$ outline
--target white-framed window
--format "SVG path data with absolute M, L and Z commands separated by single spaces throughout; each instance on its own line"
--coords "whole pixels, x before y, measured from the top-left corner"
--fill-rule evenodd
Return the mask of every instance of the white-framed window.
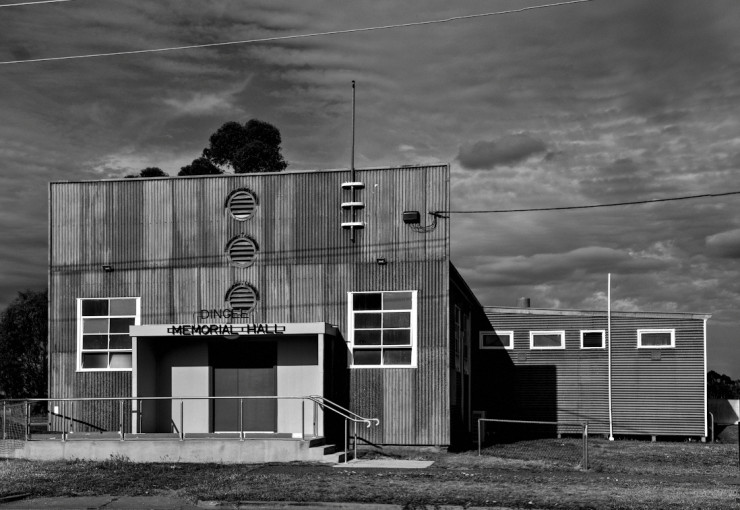
M 505 349 L 509 350 L 514 348 L 514 335 L 513 331 L 481 331 L 479 334 L 479 345 L 480 349 Z
M 415 368 L 417 364 L 417 291 L 348 292 L 349 316 L 349 339 L 352 355 L 351 368 L 377 368 L 381 367 L 404 368 Z
M 79 371 L 127 371 L 132 369 L 132 341 L 129 335 L 129 326 L 139 324 L 140 312 L 140 297 L 119 297 L 115 298 L 77 298 L 77 366 Z
M 675 329 L 637 329 L 637 348 L 675 348 Z
M 558 331 L 530 331 L 530 349 L 536 350 L 539 349 L 565 349 L 565 330 L 560 330 Z
M 605 330 L 580 330 L 580 341 L 581 349 L 605 349 Z

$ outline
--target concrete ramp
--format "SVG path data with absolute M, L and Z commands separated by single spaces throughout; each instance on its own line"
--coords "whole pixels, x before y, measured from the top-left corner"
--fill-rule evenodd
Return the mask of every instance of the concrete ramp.
M 127 436 L 125 442 L 116 437 L 94 438 L 79 438 L 63 441 L 55 439 L 33 440 L 24 442 L 21 448 L 7 449 L 3 457 L 32 460 L 87 460 L 100 461 L 118 459 L 134 462 L 215 463 L 237 464 L 242 463 L 291 462 L 299 461 L 308 462 L 336 463 L 344 459 L 344 452 L 336 452 L 336 446 L 325 444 L 324 438 L 272 438 L 224 439 L 216 436 L 180 439 Z

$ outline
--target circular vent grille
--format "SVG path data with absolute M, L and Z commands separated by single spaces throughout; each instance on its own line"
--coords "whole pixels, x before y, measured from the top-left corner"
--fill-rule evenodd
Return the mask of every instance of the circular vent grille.
M 228 291 L 226 299 L 232 309 L 237 309 L 249 312 L 256 306 L 258 299 L 257 293 L 254 288 L 247 284 L 237 284 Z
M 226 250 L 229 258 L 232 264 L 243 267 L 247 267 L 253 264 L 255 258 L 258 251 L 258 247 L 255 241 L 247 237 L 240 236 L 230 241 Z
M 230 214 L 237 220 L 242 221 L 249 219 L 253 214 L 257 205 L 257 200 L 253 193 L 247 190 L 237 190 L 228 197 L 227 204 Z

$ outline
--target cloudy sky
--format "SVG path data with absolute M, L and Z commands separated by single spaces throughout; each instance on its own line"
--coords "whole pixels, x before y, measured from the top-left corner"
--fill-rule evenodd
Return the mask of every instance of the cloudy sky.
M 740 3 L 736 0 L 594 0 L 573 5 L 397 29 L 159 53 L 0 65 L 0 233 L 0 307 L 4 307 L 20 289 L 45 287 L 47 255 L 47 182 L 118 177 L 155 165 L 173 175 L 200 154 L 210 134 L 226 121 L 258 118 L 275 124 L 283 134 L 283 152 L 292 169 L 344 168 L 348 166 L 350 151 L 351 80 L 357 80 L 357 167 L 438 162 L 450 162 L 453 175 L 452 209 L 511 209 L 599 204 L 740 190 Z M 575 211 L 453 215 L 453 260 L 485 305 L 515 305 L 518 296 L 530 296 L 534 307 L 605 308 L 607 273 L 612 273 L 614 309 L 709 312 L 708 367 L 740 379 L 740 314 L 740 195 L 665 203 Z M 69 2 L 0 8 L 0 62 L 246 40 L 433 20 L 534 6 L 533 0 L 404 1 L 170 0 L 73 0 Z

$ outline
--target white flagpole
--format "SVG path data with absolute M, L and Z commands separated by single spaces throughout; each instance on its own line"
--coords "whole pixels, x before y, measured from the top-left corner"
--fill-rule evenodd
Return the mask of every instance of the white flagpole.
M 607 302 L 608 300 L 607 311 L 608 327 L 607 332 L 608 354 L 608 399 L 609 421 L 609 441 L 614 441 L 613 432 L 612 399 L 612 372 L 611 349 L 611 275 L 609 272 L 608 277 L 608 283 Z

